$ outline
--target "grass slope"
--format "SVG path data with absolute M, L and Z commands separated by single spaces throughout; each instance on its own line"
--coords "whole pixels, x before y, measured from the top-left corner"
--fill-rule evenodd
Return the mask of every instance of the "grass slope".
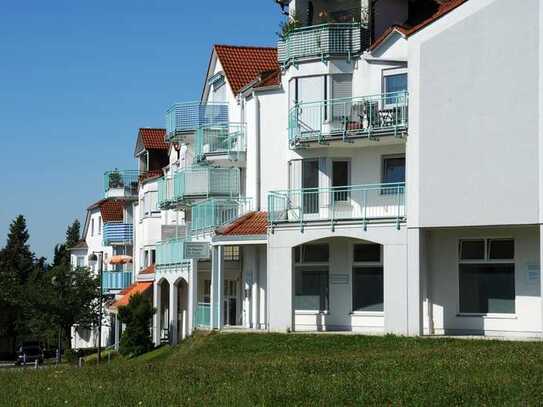
M 37 370 L 0 371 L 0 405 L 97 405 L 104 406 L 147 405 L 174 406 L 186 404 L 211 405 L 273 405 L 281 404 L 358 405 L 362 404 L 423 405 L 454 405 L 539 404 L 543 398 L 543 343 L 485 341 L 332 335 L 217 334 L 207 336 L 199 334 L 175 348 L 164 347 L 132 360 L 117 359 L 108 366 L 79 369 L 70 367 Z

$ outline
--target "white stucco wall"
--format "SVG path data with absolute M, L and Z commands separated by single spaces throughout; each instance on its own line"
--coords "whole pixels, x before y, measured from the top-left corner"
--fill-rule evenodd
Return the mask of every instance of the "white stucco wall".
M 410 122 L 408 148 L 409 214 L 408 222 L 412 226 L 450 226 L 528 224 L 538 222 L 539 161 L 537 145 L 541 136 L 539 101 L 541 73 L 539 56 L 542 31 L 539 25 L 541 1 L 527 0 L 521 3 L 505 0 L 481 0 L 468 2 L 413 36 L 409 40 L 409 64 Z

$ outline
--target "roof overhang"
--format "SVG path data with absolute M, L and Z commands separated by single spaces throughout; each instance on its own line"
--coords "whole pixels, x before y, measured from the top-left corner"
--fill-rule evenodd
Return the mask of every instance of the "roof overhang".
M 267 235 L 215 235 L 212 239 L 211 244 L 212 246 L 235 245 L 240 245 L 238 246 L 247 245 L 267 245 Z

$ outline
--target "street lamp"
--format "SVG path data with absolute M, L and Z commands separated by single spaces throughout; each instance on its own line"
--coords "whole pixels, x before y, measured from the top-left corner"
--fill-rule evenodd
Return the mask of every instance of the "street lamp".
M 99 319 L 98 342 L 98 349 L 97 364 L 100 364 L 101 360 L 101 345 L 102 325 L 102 321 L 103 291 L 103 281 L 102 277 L 103 273 L 103 259 L 104 251 L 97 251 L 91 253 L 88 258 L 89 263 L 93 264 L 97 262 L 98 258 L 97 254 L 100 254 L 99 271 L 100 290 L 99 293 Z

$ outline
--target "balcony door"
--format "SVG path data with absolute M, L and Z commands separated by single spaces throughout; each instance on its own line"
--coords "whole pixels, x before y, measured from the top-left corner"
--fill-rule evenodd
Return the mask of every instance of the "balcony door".
M 325 110 L 322 103 L 326 98 L 326 84 L 327 86 L 326 76 L 315 76 L 294 78 L 291 83 L 291 100 L 299 106 L 296 112 L 298 125 L 300 129 L 301 134 L 308 136 L 320 133 L 322 124 L 325 119 L 324 115 L 326 114 Z
M 319 160 L 315 159 L 316 160 L 302 160 L 302 179 L 303 199 L 303 210 L 304 214 L 315 214 L 319 212 L 319 171 Z

